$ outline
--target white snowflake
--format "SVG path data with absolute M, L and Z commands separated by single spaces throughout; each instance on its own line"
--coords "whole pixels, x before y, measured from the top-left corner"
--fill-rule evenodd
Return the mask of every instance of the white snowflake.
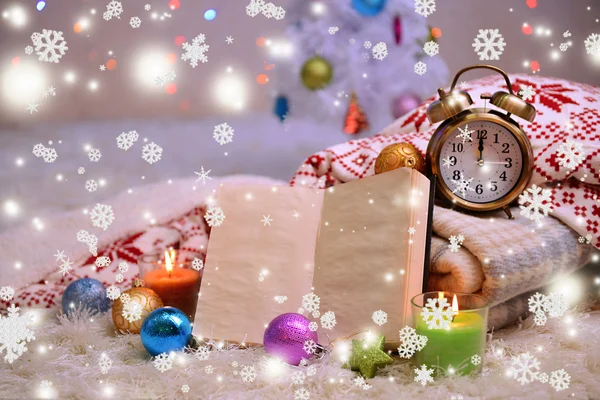
M 297 371 L 292 374 L 291 379 L 293 383 L 294 384 L 299 385 L 304 384 L 306 377 L 306 375 L 301 371 Z
M 499 56 L 502 55 L 505 45 L 504 39 L 497 29 L 479 29 L 479 33 L 474 40 L 472 46 L 478 55 L 480 60 L 499 60 Z
M 419 75 L 421 75 L 425 74 L 427 70 L 427 66 L 424 62 L 420 61 L 414 65 L 414 72 Z
M 529 219 L 538 222 L 544 217 L 548 216 L 548 213 L 553 211 L 552 208 L 551 198 L 552 192 L 548 189 L 543 189 L 534 184 L 520 195 L 518 200 L 521 210 L 520 214 Z
M 29 111 L 31 115 L 34 112 L 38 112 L 38 110 L 37 108 L 42 104 L 30 103 L 26 109 L 26 111 Z
M 85 184 L 85 189 L 89 192 L 94 192 L 98 189 L 98 185 L 96 181 L 92 179 L 93 180 L 87 180 Z
M 128 263 L 124 261 L 123 261 L 118 264 L 118 271 L 122 273 L 124 273 L 128 271 L 129 267 Z
M 32 41 L 35 46 L 36 53 L 39 57 L 39 61 L 58 63 L 68 49 L 66 45 L 67 43 L 64 39 L 62 31 L 47 30 L 43 29 L 41 34 L 36 32 L 35 40 L 32 34 Z
M 312 376 L 316 375 L 316 367 L 315 365 L 312 365 L 308 366 L 306 373 L 307 376 Z
M 24 50 L 27 55 L 31 55 L 33 52 L 33 47 L 31 46 L 26 46 Z
M 578 242 L 582 244 L 591 244 L 593 238 L 592 234 L 588 234 L 585 236 L 581 236 L 578 238 Z
M 60 266 L 59 267 L 59 271 L 64 277 L 67 273 L 68 275 L 72 269 L 73 262 L 69 261 L 71 260 L 67 258 L 67 260 L 63 260 Z
M 358 376 L 352 380 L 355 385 L 360 387 L 364 386 L 366 382 L 365 383 L 365 378 L 361 376 Z
M 569 388 L 571 376 L 563 369 L 559 370 L 555 371 L 550 374 L 549 384 L 558 392 L 559 391 L 565 390 Z
M 539 382 L 543 383 L 547 383 L 549 378 L 547 374 L 545 373 L 540 373 L 538 376 L 538 378 Z
M 273 219 L 269 216 L 271 215 L 263 215 L 263 217 L 261 221 L 263 224 L 263 226 L 271 226 L 271 222 L 273 222 Z
M 251 0 L 249 4 L 246 7 L 246 14 L 251 17 L 254 17 L 261 13 L 265 5 L 264 0 Z
M 523 85 L 518 93 L 521 97 L 522 99 L 527 101 L 529 100 L 533 100 L 536 94 L 536 92 L 532 86 L 528 85 Z
M 193 172 L 199 177 L 196 179 L 196 183 L 197 182 L 201 180 L 204 186 L 206 184 L 206 180 L 212 180 L 211 176 L 210 178 L 209 176 L 209 172 L 210 174 L 211 170 L 205 171 L 204 170 L 203 166 L 201 166 L 201 171 L 199 172 Z
M 203 269 L 204 267 L 202 259 L 195 257 L 192 262 L 192 268 L 197 271 L 199 271 Z
M 449 239 L 450 245 L 449 243 L 448 247 L 450 251 L 455 253 L 458 252 L 464 240 L 464 236 L 460 234 L 458 235 L 452 235 Z
M 432 375 L 434 371 L 433 369 L 429 369 L 426 365 L 421 365 L 420 369 L 416 368 L 415 367 L 414 372 L 416 375 L 414 381 L 419 383 L 423 386 L 426 386 L 428 382 L 429 383 L 433 383 L 433 379 L 431 375 Z
M 144 8 L 146 11 L 150 11 L 151 10 L 151 6 L 150 4 L 146 4 L 144 7 Z
M 435 11 L 436 11 L 436 7 L 435 0 L 415 0 L 414 3 L 414 8 L 416 13 L 425 17 L 429 16 L 430 15 Z
M 131 297 L 126 293 L 122 293 L 119 299 L 123 304 L 126 304 L 130 302 L 131 301 Z
M 384 325 L 383 324 L 387 323 L 387 313 L 382 310 L 377 310 L 372 314 L 372 318 L 373 322 L 380 326 Z
M 123 132 L 116 138 L 117 146 L 118 148 L 126 151 L 127 150 L 138 140 L 139 136 L 136 131 L 131 131 L 127 132 Z
M 548 307 L 547 302 L 548 304 L 548 300 L 546 296 L 538 292 L 534 294 L 528 299 L 529 309 L 529 311 L 533 313 L 544 312 Z
M 122 311 L 122 317 L 126 319 L 128 322 L 132 323 L 142 318 L 143 307 L 139 302 L 129 301 L 124 304 Z
M 254 382 L 257 376 L 257 373 L 255 367 L 251 365 L 244 365 L 242 369 L 240 374 L 244 382 Z
M 53 255 L 57 258 L 56 259 L 55 261 L 64 261 L 65 256 L 66 257 L 64 253 L 64 249 L 63 251 L 57 250 L 57 253 Z
M 369 41 L 365 41 L 363 44 L 364 48 L 369 49 L 372 47 L 372 43 Z
M 547 301 L 546 305 L 547 305 L 546 311 L 548 312 L 549 317 L 553 318 L 557 318 L 563 316 L 568 309 L 568 304 L 563 293 L 557 292 L 553 292 L 555 293 L 550 293 L 547 297 Z
M 318 330 L 318 323 L 316 322 L 310 322 L 308 327 L 310 331 L 314 332 Z
M 43 156 L 44 152 L 45 148 L 46 149 L 44 145 L 40 143 L 39 143 L 33 146 L 33 148 L 32 153 L 38 158 Z
M 371 50 L 374 58 L 378 60 L 382 60 L 386 58 L 388 54 L 387 46 L 385 42 L 378 42 Z
M 370 55 L 366 52 L 365 52 L 361 54 L 363 58 L 363 60 L 368 61 L 370 59 Z
M 205 373 L 208 374 L 212 374 L 214 371 L 214 367 L 211 365 L 207 365 L 205 368 Z
M 231 36 L 227 36 L 226 39 L 226 43 L 228 44 L 232 44 L 234 42 L 234 38 Z
M 443 162 L 443 166 L 449 168 L 452 166 L 452 161 L 450 157 L 447 157 L 442 160 Z
M 535 313 L 534 320 L 534 324 L 537 326 L 541 326 L 545 325 L 547 321 L 547 317 L 545 313 L 543 311 L 539 311 Z
M 173 361 L 173 357 L 169 354 L 165 353 L 162 353 L 155 357 L 155 358 L 153 362 L 152 362 L 156 369 L 157 369 L 162 373 L 166 372 L 172 368 Z
M 428 298 L 426 305 L 423 309 L 420 314 L 427 325 L 429 329 L 448 329 L 454 315 L 451 306 L 445 298 Z
M 85 173 L 85 168 L 83 167 L 79 167 L 77 171 L 79 175 L 81 175 Z
M 439 44 L 434 41 L 429 41 L 424 44 L 423 49 L 425 53 L 431 57 L 436 56 L 439 52 Z
M 40 384 L 40 388 L 42 389 L 46 389 L 46 390 L 51 388 L 52 384 L 52 382 L 47 380 L 42 380 Z
M 52 86 L 51 86 L 45 91 L 44 96 L 45 97 L 52 96 L 56 96 L 56 89 Z
M 307 389 L 303 388 L 300 388 L 294 391 L 294 400 L 309 400 L 310 398 L 310 393 Z
M 102 353 L 102 354 L 98 362 L 102 374 L 107 374 L 112 366 L 112 361 L 108 355 L 106 353 Z
M 190 389 L 189 385 L 185 384 L 183 386 L 182 384 L 181 391 L 184 393 L 188 393 Z
M 198 62 L 206 63 L 208 60 L 207 56 L 204 53 L 208 50 L 210 46 L 205 43 L 205 34 L 200 34 L 193 39 L 191 45 L 187 42 L 183 43 L 182 48 L 184 52 L 180 58 L 185 61 L 189 61 L 190 65 L 194 68 L 198 65 Z
M 142 151 L 142 158 L 150 164 L 157 162 L 161 159 L 163 149 L 154 142 L 151 142 L 143 146 Z
M 427 343 L 428 338 L 424 335 L 417 334 L 415 329 L 406 325 L 405 327 L 400 330 L 399 333 L 401 344 L 398 350 L 400 357 L 405 358 L 409 358 L 413 356 L 416 351 L 420 351 L 424 348 Z
M 129 23 L 131 27 L 135 29 L 140 27 L 141 25 L 141 20 L 139 17 L 135 16 L 131 18 Z
M 320 311 L 318 310 L 316 310 L 312 312 L 313 319 L 314 318 L 319 318 L 320 314 Z
M 460 179 L 458 180 L 451 179 L 451 182 L 455 185 L 455 189 L 451 192 L 453 193 L 460 192 L 462 197 L 466 197 L 466 192 L 469 191 L 475 191 L 475 189 L 474 189 L 469 186 L 471 182 L 472 182 L 474 178 L 472 177 L 466 180 L 462 171 L 460 173 Z
M 539 368 L 540 362 L 533 356 L 528 352 L 521 354 L 517 356 L 513 356 L 511 360 L 511 366 L 510 370 L 512 377 L 518 381 L 522 385 L 532 382 L 536 380 L 539 373 Z
M 480 364 L 482 360 L 481 361 L 481 356 L 480 356 L 476 354 L 471 357 L 471 363 L 474 365 L 478 365 Z
M 48 163 L 52 163 L 57 159 L 58 155 L 55 149 L 53 148 L 45 148 L 42 156 L 45 162 Z
M 0 288 L 0 299 L 6 302 L 11 301 L 13 297 L 15 292 L 13 288 L 9 286 L 4 286 Z
M 164 86 L 165 83 L 169 81 L 174 81 L 176 77 L 176 75 L 175 71 L 172 71 L 164 75 L 160 76 L 159 76 L 155 78 L 155 82 L 157 86 Z
M 216 206 L 211 206 L 208 210 L 204 217 L 210 227 L 216 227 L 220 226 L 223 222 L 225 218 L 225 216 L 221 208 Z
M 206 345 L 201 345 L 196 349 L 195 354 L 196 358 L 202 361 L 205 361 L 209 359 L 210 353 L 210 347 Z
M 221 145 L 223 145 L 232 142 L 234 133 L 234 129 L 226 123 L 222 123 L 214 127 L 213 138 Z
M 350 38 L 349 41 L 350 44 L 353 45 L 356 43 L 356 39 L 354 38 Z
M 568 42 L 563 42 L 565 43 L 561 43 L 559 46 L 560 51 L 564 52 L 567 51 L 570 46 Z
M 320 298 L 312 292 L 307 294 L 302 297 L 302 305 L 303 309 L 309 312 L 311 312 L 318 311 L 320 306 Z
M 95 265 L 98 267 L 106 267 L 110 265 L 111 261 L 109 257 L 105 256 L 100 256 L 102 257 L 98 257 L 95 261 Z
M 102 155 L 99 149 L 93 148 L 88 151 L 88 157 L 91 162 L 98 162 L 102 156 Z
M 308 353 L 309 354 L 315 354 L 317 351 L 317 343 L 316 343 L 312 340 L 308 340 L 304 342 L 303 348 L 304 352 Z
M 593 55 L 597 55 L 600 54 L 600 34 L 597 34 L 593 33 L 588 36 L 584 42 L 585 47 L 587 54 Z
M 7 316 L 0 315 L 0 353 L 5 352 L 4 360 L 11 364 L 25 352 L 27 351 L 26 343 L 35 340 L 35 333 L 27 327 L 33 322 L 33 316 L 29 315 L 21 316 L 18 314 L 19 308 L 12 304 L 7 310 Z
M 106 70 L 106 66 L 103 64 L 102 63 L 99 67 L 99 69 L 102 73 L 103 72 Z
M 284 8 L 280 6 L 276 7 L 274 5 L 271 9 L 271 14 L 275 20 L 281 20 L 285 18 L 285 16 L 286 12 Z
M 333 27 L 333 26 L 328 28 L 328 32 L 330 35 L 334 35 L 335 33 L 339 31 L 339 27 Z
M 98 238 L 94 235 L 84 230 L 80 230 L 77 234 L 77 240 L 80 242 L 85 243 L 88 245 L 88 249 L 92 255 L 97 256 L 97 246 Z
M 476 132 L 475 131 L 468 128 L 468 124 L 467 124 L 463 127 L 465 128 L 458 127 L 460 134 L 455 137 L 457 138 L 461 138 L 463 144 L 468 140 L 472 142 L 473 141 L 472 136 L 472 134 Z
M 121 293 L 119 288 L 113 285 L 111 285 L 106 289 L 107 297 L 112 300 L 115 300 L 119 298 L 121 294 Z
M 582 145 L 568 138 L 565 142 L 560 145 L 556 153 L 559 166 L 564 167 L 570 170 L 575 169 L 578 165 L 582 163 L 585 158 L 585 154 Z
M 416 233 L 416 229 L 413 227 L 408 227 L 410 228 L 406 231 L 410 234 L 408 235 L 414 235 Z
M 105 20 L 109 20 L 114 17 L 120 19 L 120 16 L 123 11 L 123 8 L 121 2 L 114 0 L 108 3 L 106 7 L 106 11 L 103 16 Z
M 114 214 L 111 206 L 103 204 L 97 203 L 90 213 L 90 218 L 92 221 L 93 226 L 98 227 L 106 231 L 109 226 L 111 225 L 114 220 Z
M 321 326 L 325 329 L 333 329 L 337 322 L 336 323 L 335 313 L 331 311 L 328 311 L 323 314 L 320 319 L 321 323 Z

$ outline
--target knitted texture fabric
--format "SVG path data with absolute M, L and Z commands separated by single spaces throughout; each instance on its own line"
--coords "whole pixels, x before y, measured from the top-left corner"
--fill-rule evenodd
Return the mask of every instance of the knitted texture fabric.
M 477 217 L 436 206 L 434 211 L 429 290 L 442 290 L 473 293 L 480 292 L 495 306 L 490 313 L 490 327 L 502 327 L 526 311 L 527 302 L 515 297 L 526 294 L 582 267 L 589 261 L 593 246 L 600 247 L 600 114 L 597 109 L 600 104 L 600 90 L 594 87 L 551 78 L 512 75 L 513 89 L 517 91 L 524 86 L 531 86 L 536 92 L 531 101 L 538 111 L 535 122 L 518 121 L 531 141 L 534 157 L 534 171 L 528 186 L 535 184 L 551 191 L 553 213 L 539 225 L 520 215 L 518 206 L 511 209 L 516 220 L 507 220 L 503 212 L 481 214 Z M 427 145 L 438 124 L 429 124 L 426 118 L 426 108 L 436 97 L 432 97 L 414 111 L 397 120 L 380 134 L 373 137 L 346 142 L 321 151 L 307 158 L 291 181 L 291 185 L 323 188 L 372 175 L 376 159 L 380 151 L 388 145 L 399 142 L 410 142 L 425 156 Z M 571 171 L 561 167 L 558 149 L 568 138 L 582 145 L 584 160 Z M 507 89 L 501 76 L 492 76 L 468 83 L 460 89 L 468 91 L 473 99 L 479 99 L 481 94 Z M 461 234 L 466 238 L 458 252 L 450 252 L 448 237 Z M 591 234 L 591 244 L 582 244 L 577 239 Z

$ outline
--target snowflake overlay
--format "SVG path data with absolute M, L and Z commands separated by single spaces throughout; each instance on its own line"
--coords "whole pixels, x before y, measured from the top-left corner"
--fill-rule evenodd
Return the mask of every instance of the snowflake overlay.
M 565 390 L 569 388 L 571 376 L 563 369 L 561 369 L 551 373 L 549 382 L 552 387 L 558 392 L 559 391 Z
M 536 94 L 536 92 L 533 87 L 528 85 L 523 85 L 518 94 L 520 95 L 522 99 L 526 101 L 533 100 Z
M 471 363 L 474 365 L 479 365 L 481 362 L 481 356 L 480 356 L 476 354 L 471 357 Z
M 382 310 L 377 310 L 372 314 L 372 318 L 373 322 L 380 326 L 384 325 L 383 324 L 387 323 L 387 313 Z
M 206 63 L 208 60 L 207 56 L 204 53 L 208 50 L 210 46 L 205 43 L 205 34 L 200 34 L 192 40 L 192 45 L 187 42 L 183 43 L 182 48 L 184 52 L 180 58 L 185 61 L 189 61 L 190 65 L 194 68 L 198 65 L 198 62 Z
M 27 327 L 33 322 L 33 315 L 21 316 L 18 314 L 19 308 L 12 304 L 7 310 L 7 316 L 0 316 L 0 353 L 5 352 L 4 360 L 11 364 L 25 352 L 27 351 L 26 343 L 35 340 L 35 333 Z
M 141 25 L 141 20 L 139 17 L 135 16 L 131 18 L 129 23 L 132 28 L 136 29 L 140 27 Z
M 90 218 L 92 221 L 93 226 L 98 227 L 106 231 L 109 226 L 111 225 L 114 220 L 114 214 L 111 206 L 103 204 L 97 203 L 90 213 Z
M 166 372 L 172 368 L 173 361 L 173 357 L 165 353 L 162 353 L 155 357 L 154 361 L 152 362 L 156 369 L 157 369 L 162 373 Z
M 202 259 L 195 257 L 192 262 L 192 268 L 197 271 L 199 271 L 204 268 L 204 267 Z
M 204 170 L 203 166 L 201 166 L 201 171 L 199 172 L 194 172 L 198 177 L 195 182 L 202 181 L 202 182 L 205 187 L 206 181 L 207 180 L 212 180 L 211 176 L 210 178 L 209 176 L 209 172 L 210 174 L 211 170 L 205 171 Z
M 102 155 L 99 149 L 98 149 L 93 148 L 88 151 L 88 157 L 91 162 L 98 162 L 102 156 Z
M 429 298 L 426 305 L 422 310 L 420 314 L 427 325 L 429 329 L 449 329 L 454 315 L 451 306 L 445 298 Z
M 427 69 L 427 68 L 426 64 L 421 61 L 418 61 L 414 66 L 414 72 L 419 75 L 422 75 L 426 73 Z
M 593 33 L 588 36 L 584 42 L 585 47 L 587 54 L 592 55 L 599 55 L 600 53 L 600 34 L 597 34 Z
M 112 361 L 108 355 L 104 353 L 103 352 L 98 362 L 98 366 L 100 367 L 102 375 L 103 374 L 107 374 L 112 366 Z
M 388 54 L 387 46 L 385 42 L 380 42 L 373 46 L 371 50 L 374 58 L 378 60 L 382 60 L 386 58 Z
M 69 261 L 71 260 L 67 258 L 67 260 L 62 260 L 62 264 L 59 267 L 59 271 L 64 277 L 67 273 L 68 275 L 72 269 L 73 262 Z
M 300 388 L 294 391 L 294 400 L 309 400 L 310 398 L 310 392 L 308 392 L 308 390 L 304 388 Z
M 552 192 L 548 189 L 543 189 L 534 184 L 520 195 L 518 200 L 521 210 L 520 214 L 527 218 L 536 222 L 540 222 L 542 218 L 548 216 L 548 213 L 553 211 L 552 209 L 551 196 Z
M 462 138 L 462 142 L 463 144 L 468 140 L 472 142 L 473 141 L 472 136 L 472 134 L 476 132 L 473 130 L 469 130 L 468 125 L 467 123 L 464 128 L 458 127 L 460 134 L 455 137 L 460 138 Z
M 523 385 L 530 383 L 536 380 L 538 376 L 539 372 L 539 368 L 540 362 L 533 356 L 528 352 L 515 356 L 513 356 L 511 360 L 511 368 L 510 370 L 513 378 Z
M 415 329 L 408 326 L 406 326 L 399 331 L 399 335 L 401 343 L 400 347 L 398 348 L 399 356 L 403 358 L 409 358 L 413 356 L 416 351 L 421 351 L 426 345 L 428 340 L 427 336 L 417 334 Z
M 142 151 L 142 158 L 150 164 L 158 162 L 161 158 L 163 149 L 154 142 L 151 142 L 143 146 Z
M 319 311 L 320 305 L 320 298 L 312 292 L 307 294 L 302 297 L 302 308 L 308 312 L 312 312 Z
M 77 232 L 77 240 L 88 245 L 88 249 L 93 256 L 97 256 L 97 246 L 98 238 L 94 235 L 84 230 L 81 230 Z
M 94 192 L 97 190 L 98 186 L 97 182 L 96 181 L 92 179 L 93 180 L 87 180 L 85 184 L 85 189 L 89 192 Z
M 414 381 L 419 383 L 423 386 L 426 386 L 428 382 L 429 383 L 433 383 L 433 379 L 431 375 L 432 375 L 434 371 L 433 369 L 429 369 L 426 365 L 421 365 L 420 369 L 414 368 L 414 372 L 416 375 L 414 379 Z
M 425 17 L 429 16 L 430 15 L 435 11 L 436 11 L 436 7 L 435 0 L 414 0 L 414 9 L 416 13 Z
M 106 11 L 103 15 L 104 20 L 109 20 L 113 18 L 114 17 L 120 19 L 120 16 L 123 11 L 123 8 L 121 2 L 114 0 L 108 3 L 106 7 Z
M 449 239 L 450 244 L 448 246 L 451 252 L 456 253 L 460 248 L 464 241 L 464 236 L 461 234 L 457 235 L 452 235 Z
M 243 367 L 240 374 L 242 378 L 243 382 L 248 382 L 246 383 L 254 382 L 257 376 L 257 373 L 255 367 L 246 365 L 247 366 L 243 366 Z
M 475 191 L 475 189 L 474 189 L 469 186 L 471 182 L 472 182 L 474 178 L 472 176 L 470 179 L 466 180 L 462 171 L 460 173 L 460 179 L 458 180 L 451 179 L 451 182 L 455 185 L 455 189 L 451 192 L 453 193 L 460 192 L 462 197 L 466 197 L 466 192 L 469 191 Z
M 293 383 L 299 385 L 304 384 L 305 378 L 306 380 L 306 375 L 301 371 L 296 371 L 296 372 L 292 374 L 291 379 Z
M 223 222 L 225 218 L 225 216 L 221 208 L 216 206 L 211 206 L 208 210 L 204 217 L 210 227 L 216 227 L 220 226 Z
M 112 300 L 115 300 L 119 298 L 121 294 L 120 289 L 117 287 L 113 285 L 111 285 L 106 289 L 107 297 Z
M 436 56 L 439 52 L 439 44 L 434 41 L 429 41 L 424 44 L 423 49 L 425 53 L 431 57 Z
M 506 44 L 498 29 L 480 29 L 478 34 L 474 40 L 472 46 L 478 55 L 480 60 L 499 60 L 499 56 L 503 53 L 504 48 Z
M 43 29 L 41 34 L 35 32 L 32 36 L 32 41 L 35 46 L 36 53 L 39 57 L 39 61 L 58 63 L 68 49 L 66 41 L 64 39 L 62 31 L 47 30 Z
M 304 342 L 303 348 L 304 352 L 308 353 L 309 354 L 316 354 L 317 350 L 317 343 L 316 343 L 312 340 L 308 340 Z
M 234 133 L 234 129 L 226 123 L 222 123 L 214 127 L 213 138 L 221 145 L 223 145 L 232 142 Z
M 7 302 L 12 300 L 15 292 L 13 288 L 9 286 L 4 286 L 0 288 L 0 299 L 3 301 Z
M 139 137 L 138 133 L 134 130 L 135 131 L 123 132 L 116 138 L 117 143 L 117 147 L 122 150 L 128 150 L 137 141 Z
M 556 153 L 557 157 L 558 164 L 562 167 L 572 170 L 582 163 L 585 158 L 585 154 L 582 145 L 568 138 L 565 142 L 560 145 Z
M 336 323 L 335 313 L 331 311 L 328 311 L 322 315 L 320 319 L 321 323 L 321 326 L 325 329 L 331 329 L 335 326 L 337 322 Z
M 125 303 L 123 307 L 122 315 L 128 322 L 132 323 L 142 318 L 143 306 L 139 303 L 130 301 Z
M 190 389 L 189 385 L 185 384 L 183 386 L 182 384 L 181 391 L 184 393 L 188 393 Z

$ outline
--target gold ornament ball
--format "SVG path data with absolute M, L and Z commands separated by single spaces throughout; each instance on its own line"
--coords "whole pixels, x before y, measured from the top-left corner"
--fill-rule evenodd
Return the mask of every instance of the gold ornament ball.
M 405 167 L 415 169 L 424 174 L 425 172 L 425 161 L 419 151 L 410 143 L 397 143 L 387 146 L 381 151 L 376 160 L 375 167 L 375 174 L 379 174 L 399 168 Z
M 312 91 L 322 89 L 327 86 L 331 82 L 333 75 L 333 68 L 327 60 L 319 56 L 314 56 L 306 61 L 302 67 L 301 72 L 301 80 L 306 87 Z
M 142 307 L 141 318 L 133 322 L 130 322 L 125 318 L 122 315 L 124 304 L 119 297 L 113 304 L 112 309 L 112 315 L 113 321 L 117 329 L 122 332 L 132 333 L 136 334 L 140 332 L 142 324 L 146 316 L 152 311 L 158 308 L 163 307 L 163 303 L 159 296 L 152 290 L 148 288 L 138 287 L 134 287 L 123 292 L 123 294 L 127 294 L 130 298 L 130 302 L 136 302 Z

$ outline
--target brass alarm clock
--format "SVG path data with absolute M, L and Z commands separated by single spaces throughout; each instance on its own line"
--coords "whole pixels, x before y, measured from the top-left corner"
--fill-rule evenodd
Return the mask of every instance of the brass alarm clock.
M 502 209 L 512 218 L 508 205 L 522 193 L 531 177 L 533 166 L 533 155 L 531 145 L 524 131 L 510 116 L 516 116 L 531 122 L 535 119 L 536 111 L 533 106 L 514 94 L 510 81 L 506 73 L 499 68 L 488 65 L 474 65 L 458 71 L 447 94 L 441 87 L 438 92 L 440 98 L 432 103 L 428 108 L 426 114 L 431 123 L 442 122 L 433 135 L 427 147 L 427 165 L 429 175 L 437 175 L 437 189 L 440 194 L 456 205 L 465 209 L 476 211 L 487 211 Z M 508 93 L 500 90 L 492 95 L 480 96 L 507 113 L 483 108 L 469 108 L 474 103 L 468 92 L 454 89 L 459 77 L 467 71 L 480 68 L 490 69 L 501 74 L 506 82 Z

